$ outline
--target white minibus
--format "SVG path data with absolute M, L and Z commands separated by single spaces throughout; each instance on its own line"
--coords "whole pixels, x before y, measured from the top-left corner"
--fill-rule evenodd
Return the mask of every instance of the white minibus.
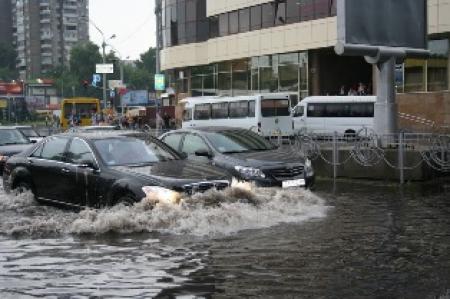
M 374 105 L 376 101 L 376 96 L 314 96 L 305 98 L 295 106 L 292 112 L 294 131 L 297 132 L 319 134 L 332 134 L 336 132 L 339 134 L 353 134 L 357 133 L 363 129 L 373 129 L 374 125 Z
M 263 136 L 290 136 L 293 134 L 292 121 L 290 113 L 290 98 L 289 94 L 259 94 L 261 95 L 229 97 L 199 97 L 187 98 L 181 101 L 184 105 L 182 128 L 221 126 L 242 128 L 254 130 Z

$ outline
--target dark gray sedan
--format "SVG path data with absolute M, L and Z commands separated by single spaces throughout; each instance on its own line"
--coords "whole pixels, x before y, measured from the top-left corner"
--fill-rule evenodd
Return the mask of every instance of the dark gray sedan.
M 314 173 L 310 161 L 297 152 L 287 148 L 280 148 L 275 146 L 269 141 L 254 132 L 244 129 L 220 127 L 210 127 L 206 128 L 184 129 L 169 132 L 161 136 L 160 139 L 178 151 L 193 159 L 207 159 L 213 164 L 229 171 L 240 180 L 256 182 L 260 186 L 300 187 L 310 187 L 314 182 Z
M 9 158 L 14 155 L 19 153 L 33 145 L 29 139 L 21 132 L 17 129 L 13 127 L 0 127 L 0 176 L 3 172 L 4 165 Z

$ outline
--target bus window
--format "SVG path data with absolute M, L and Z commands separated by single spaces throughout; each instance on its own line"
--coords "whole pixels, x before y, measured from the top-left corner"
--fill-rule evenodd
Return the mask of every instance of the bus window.
M 300 117 L 304 116 L 304 106 L 296 106 L 294 110 L 293 117 Z
M 228 102 L 225 102 L 221 103 L 213 103 L 211 106 L 211 118 L 214 119 L 221 119 L 228 118 Z
M 316 104 L 308 104 L 307 109 L 307 116 L 310 117 L 325 117 L 326 115 L 326 104 L 322 104 L 318 103 Z
M 197 104 L 199 105 L 195 105 L 194 119 L 197 120 L 206 120 L 210 119 L 210 109 L 211 105 L 209 104 Z
M 263 117 L 269 117 L 286 116 L 290 116 L 289 105 L 289 100 L 285 99 L 265 99 L 261 101 L 261 113 Z
M 229 111 L 230 118 L 244 118 L 248 116 L 248 109 L 249 111 L 248 102 L 246 101 L 240 101 L 236 102 L 231 102 L 229 105 L 230 113 Z
M 356 104 L 352 104 L 350 107 L 350 117 L 374 117 L 374 104 L 370 103 L 358 103 Z
M 189 109 L 185 109 L 183 112 L 183 121 L 191 121 L 192 119 L 192 109 L 188 108 Z
M 248 102 L 248 116 L 251 117 L 255 117 L 255 102 L 256 101 L 252 100 Z

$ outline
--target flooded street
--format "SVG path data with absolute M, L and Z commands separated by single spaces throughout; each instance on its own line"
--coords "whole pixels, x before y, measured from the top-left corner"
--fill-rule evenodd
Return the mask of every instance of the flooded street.
M 10 197 L 0 191 L 0 298 L 68 297 L 133 298 L 233 298 L 252 297 L 275 298 L 450 298 L 450 188 L 447 182 L 428 186 L 410 185 L 401 190 L 396 185 L 388 186 L 381 183 L 360 183 L 340 182 L 335 186 L 329 182 L 319 182 L 314 191 L 256 189 L 251 192 L 229 191 L 223 193 L 213 192 L 187 199 L 182 206 L 162 205 L 152 209 L 144 202 L 133 207 L 116 207 L 100 211 L 90 210 L 79 213 L 39 205 L 29 196 Z

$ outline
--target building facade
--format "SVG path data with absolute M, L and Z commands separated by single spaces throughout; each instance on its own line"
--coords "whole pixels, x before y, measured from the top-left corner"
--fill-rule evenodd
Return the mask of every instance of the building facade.
M 241 95 L 268 92 L 294 92 L 301 98 L 310 95 L 339 94 L 343 88 L 346 94 L 350 88 L 355 88 L 362 82 L 370 93 L 373 89 L 374 81 L 374 68 L 359 57 L 341 57 L 336 55 L 333 48 L 337 41 L 336 0 L 162 0 L 161 11 L 161 69 L 166 72 L 170 86 L 181 96 L 222 95 Z M 397 87 L 399 92 L 448 90 L 450 85 L 449 48 L 450 26 L 450 0 L 428 0 L 429 30 L 429 47 L 433 56 L 427 60 L 407 59 L 404 64 L 397 66 Z
M 12 41 L 17 51 L 17 67 L 20 73 L 21 79 L 29 79 L 41 77 L 46 72 L 57 66 L 68 63 L 71 48 L 78 42 L 89 40 L 88 15 L 88 0 L 42 0 L 38 1 L 30 0 L 7 0 L 11 2 L 10 12 L 11 16 Z

